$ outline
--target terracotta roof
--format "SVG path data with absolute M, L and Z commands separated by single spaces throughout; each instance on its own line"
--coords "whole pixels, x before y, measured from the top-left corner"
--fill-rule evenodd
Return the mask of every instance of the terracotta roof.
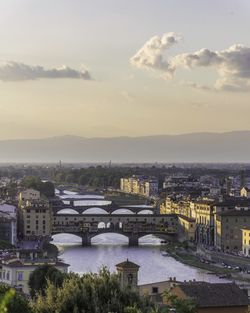
M 191 282 L 187 283 L 184 283 L 175 288 L 180 288 L 189 298 L 193 298 L 197 304 L 199 308 L 206 307 L 221 307 L 244 306 L 248 306 L 249 302 L 247 294 L 242 290 L 234 283 L 217 283 L 195 282 Z
M 118 267 L 125 268 L 135 268 L 139 269 L 140 266 L 132 262 L 127 259 L 127 260 L 118 264 L 116 264 L 117 269 Z

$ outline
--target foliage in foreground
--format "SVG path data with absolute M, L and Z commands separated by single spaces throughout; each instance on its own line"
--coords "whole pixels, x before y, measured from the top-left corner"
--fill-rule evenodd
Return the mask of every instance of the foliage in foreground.
M 169 306 L 160 308 L 150 303 L 148 299 L 140 297 L 138 292 L 130 288 L 121 288 L 117 274 L 111 273 L 105 268 L 101 269 L 98 274 L 88 273 L 81 276 L 73 273 L 60 277 L 64 279 L 60 283 L 57 279 L 58 274 L 52 266 L 45 267 L 43 266 L 35 271 L 32 280 L 34 282 L 33 291 L 36 296 L 30 302 L 25 298 L 6 285 L 0 285 L 0 313 L 4 312 L 9 313 L 168 313 L 172 312 L 181 313 L 196 313 L 196 308 L 195 303 L 189 299 L 180 299 L 168 292 L 164 292 L 164 298 Z
M 110 273 L 106 268 L 102 268 L 98 274 L 89 273 L 82 276 L 72 274 L 64 280 L 62 286 L 59 288 L 49 282 L 44 297 L 41 293 L 33 303 L 33 306 L 36 313 L 66 313 L 70 312 L 77 313 L 108 313 L 112 312 L 119 313 L 124 313 L 127 307 L 132 306 L 142 310 L 142 312 L 150 312 L 149 310 L 148 304 L 140 298 L 138 293 L 131 289 L 122 289 L 120 286 L 117 274 Z
M 14 289 L 9 287 L 9 286 L 2 284 L 0 286 L 0 311 L 1 313 L 5 312 L 12 313 L 32 313 L 32 309 L 27 299 L 17 293 Z
M 55 287 L 61 287 L 64 279 L 66 275 L 57 269 L 53 266 L 49 265 L 43 265 L 34 270 L 30 276 L 28 284 L 30 289 L 30 294 L 32 298 L 33 298 L 36 294 L 41 293 L 44 297 L 46 289 L 48 285 L 48 282 L 52 283 Z

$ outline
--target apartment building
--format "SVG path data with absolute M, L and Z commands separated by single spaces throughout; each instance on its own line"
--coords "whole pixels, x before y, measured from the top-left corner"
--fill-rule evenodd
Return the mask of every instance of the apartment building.
M 190 241 L 194 241 L 195 239 L 196 226 L 196 222 L 195 219 L 187 217 L 188 216 L 178 215 L 179 229 L 178 233 L 179 235 L 179 239 L 182 241 L 186 241 L 186 240 Z
M 248 228 L 242 229 L 242 253 L 246 256 L 250 256 L 250 229 L 250 225 L 249 224 Z
M 161 214 L 179 214 L 184 216 L 191 217 L 191 212 L 190 201 L 183 199 L 177 200 L 179 199 L 173 199 L 169 197 L 167 197 L 165 201 L 165 206 L 164 204 L 161 208 Z
M 196 225 L 196 242 L 199 244 L 209 245 L 213 245 L 214 243 L 214 216 L 213 212 L 214 200 L 208 199 L 204 199 L 193 202 L 193 213 L 191 214 L 194 219 L 195 217 Z
M 233 210 L 229 210 L 225 212 L 222 212 L 216 215 L 215 226 L 215 244 L 217 248 L 223 251 L 231 251 L 237 252 L 242 251 L 242 247 L 243 235 L 242 229 L 249 228 L 250 222 L 250 209 L 246 208 L 237 208 Z
M 131 193 L 141 195 L 148 197 L 152 196 L 157 195 L 158 191 L 158 180 L 153 177 L 144 176 L 140 175 L 134 175 L 134 176 L 127 178 L 121 178 L 120 183 L 120 190 L 127 193 Z
M 25 239 L 35 239 L 38 237 L 45 237 L 50 236 L 52 228 L 52 209 L 47 200 L 39 199 L 35 199 L 31 200 L 22 201 L 19 205 L 20 229 L 22 234 Z

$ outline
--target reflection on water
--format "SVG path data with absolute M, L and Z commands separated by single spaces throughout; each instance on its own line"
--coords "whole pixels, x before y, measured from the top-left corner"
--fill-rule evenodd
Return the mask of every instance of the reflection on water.
M 224 282 L 213 275 L 208 275 L 206 271 L 185 265 L 175 260 L 174 258 L 162 256 L 161 251 L 161 240 L 152 235 L 144 236 L 139 241 L 139 247 L 128 247 L 128 237 L 119 234 L 110 233 L 98 235 L 92 239 L 92 247 L 81 247 L 81 238 L 70 234 L 61 234 L 53 236 L 53 243 L 57 245 L 60 251 L 60 256 L 66 263 L 70 264 L 69 270 L 77 273 L 96 272 L 103 266 L 107 266 L 111 271 L 115 271 L 115 264 L 123 261 L 128 258 L 132 261 L 140 265 L 139 276 L 139 283 L 141 284 L 166 280 L 170 277 L 176 277 L 176 279 L 181 281 L 194 279 L 202 281 L 215 282 Z M 100 197 L 95 200 L 81 200 L 75 201 L 75 205 L 96 205 L 97 208 L 90 209 L 92 214 L 103 213 L 97 205 L 110 204 L 110 201 L 103 200 Z M 145 209 L 139 213 L 152 214 L 150 210 L 151 206 L 145 205 L 135 205 L 129 207 L 140 207 Z M 65 194 L 75 198 L 84 197 L 73 192 L 64 191 Z M 124 206 L 125 207 L 120 209 L 113 213 L 121 214 L 128 213 L 128 207 Z M 72 209 L 62 209 L 63 213 L 72 213 Z M 94 199 L 92 195 L 85 195 L 85 197 Z
M 139 283 L 141 284 L 166 280 L 170 277 L 176 277 L 176 279 L 181 281 L 194 279 L 202 281 L 217 282 L 222 282 L 222 280 L 213 275 L 208 275 L 205 271 L 188 266 L 176 261 L 174 258 L 162 256 L 161 251 L 161 244 L 159 239 L 151 235 L 146 236 L 140 239 L 140 247 L 128 247 L 128 240 L 125 236 L 117 234 L 103 234 L 92 238 L 92 247 L 81 247 L 81 238 L 76 236 L 67 234 L 60 235 L 55 235 L 53 243 L 57 245 L 61 253 L 60 257 L 67 263 L 70 264 L 69 270 L 77 273 L 92 272 L 97 272 L 103 265 L 108 267 L 111 271 L 115 271 L 115 264 L 123 261 L 128 258 L 132 261 L 140 265 L 139 278 Z

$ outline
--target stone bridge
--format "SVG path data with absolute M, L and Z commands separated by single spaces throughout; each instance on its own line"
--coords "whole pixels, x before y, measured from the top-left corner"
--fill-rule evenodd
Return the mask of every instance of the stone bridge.
M 53 211 L 54 214 L 58 214 L 61 210 L 66 209 L 71 209 L 75 211 L 79 214 L 83 214 L 86 210 L 93 208 L 99 208 L 104 210 L 108 213 L 112 213 L 117 210 L 122 209 L 127 209 L 131 211 L 136 214 L 144 210 L 148 210 L 152 211 L 152 213 L 156 212 L 157 208 L 152 206 L 138 205 L 133 205 L 129 206 L 127 205 L 121 206 L 117 205 L 113 202 L 109 203 L 111 204 L 105 204 L 101 205 L 97 203 L 96 204 L 86 205 L 77 205 L 63 204 L 57 203 L 57 205 L 52 205 Z
M 83 245 L 91 245 L 91 239 L 96 236 L 105 233 L 116 233 L 124 235 L 129 238 L 129 245 L 138 245 L 138 241 L 140 237 L 151 234 L 155 235 L 161 238 L 173 240 L 177 236 L 178 222 L 177 215 L 149 215 L 119 214 L 115 215 L 107 214 L 91 214 L 79 215 L 61 214 L 59 215 L 54 215 L 53 222 L 52 235 L 62 233 L 68 233 L 77 235 L 81 237 Z

